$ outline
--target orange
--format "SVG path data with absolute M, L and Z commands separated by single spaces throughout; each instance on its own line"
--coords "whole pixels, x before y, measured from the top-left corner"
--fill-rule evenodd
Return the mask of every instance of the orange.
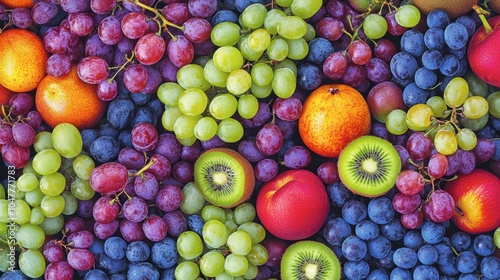
M 45 76 L 39 84 L 36 91 L 35 102 L 36 107 L 42 118 L 47 124 L 53 127 L 61 123 L 71 123 L 81 130 L 96 126 L 105 113 L 106 107 L 106 103 L 98 98 L 96 91 L 96 85 L 87 84 L 80 79 L 77 74 L 76 65 L 73 65 L 69 73 L 63 76 L 56 77 L 49 75 Z
M 308 96 L 303 105 L 303 109 L 298 122 L 298 127 L 300 136 L 306 146 L 315 153 L 322 156 L 338 158 L 339 154 L 347 144 L 353 140 L 370 132 L 371 124 L 371 118 L 368 105 L 364 98 L 357 90 L 350 86 L 343 84 L 325 84 L 316 89 Z
M 8 104 L 9 99 L 13 96 L 13 93 L 1 85 L 0 86 L 0 105 L 4 105 Z
M 36 34 L 30 31 L 22 29 L 15 28 L 6 30 L 0 33 L 0 84 L 12 91 L 17 92 L 27 92 L 35 89 L 40 81 L 46 74 L 46 67 L 48 54 L 44 48 L 42 41 Z
M 36 3 L 32 0 L 0 0 L 0 4 L 2 4 L 6 6 L 8 8 L 32 8 L 35 4 Z

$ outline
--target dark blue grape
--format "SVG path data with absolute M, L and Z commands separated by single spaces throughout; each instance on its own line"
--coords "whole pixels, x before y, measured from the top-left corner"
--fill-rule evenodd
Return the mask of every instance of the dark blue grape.
M 448 48 L 448 53 L 453 55 L 459 59 L 464 58 L 466 54 L 467 48 L 467 46 L 464 47 L 459 49 L 452 49 Z
M 448 14 L 444 10 L 440 9 L 436 9 L 429 12 L 426 19 L 426 23 L 429 28 L 440 28 L 444 29 L 446 26 L 450 24 L 450 18 Z
M 100 136 L 99 132 L 95 129 L 85 129 L 80 132 L 82 139 L 83 145 L 83 149 L 88 150 L 90 147 L 93 141 L 99 137 Z
M 118 141 L 120 145 L 121 148 L 128 147 L 133 147 L 132 141 L 131 132 L 130 130 L 122 130 L 118 136 Z
M 402 88 L 404 88 L 413 82 L 413 77 L 409 78 L 405 80 L 402 80 L 394 76 L 392 76 L 391 79 L 391 81 L 395 83 Z
M 419 230 L 411 230 L 407 232 L 403 238 L 403 245 L 406 247 L 416 250 L 420 247 L 421 247 L 423 243 L 423 239 L 421 235 Z
M 384 236 L 383 235 L 379 235 L 379 236 L 372 240 L 368 241 L 367 245 L 368 251 L 369 254 L 375 258 L 380 259 L 386 257 L 391 251 L 391 241 Z
M 474 238 L 473 244 L 473 248 L 475 252 L 479 255 L 484 257 L 487 256 L 492 255 L 495 250 L 496 247 L 492 236 L 487 234 L 480 234 Z
M 393 241 L 398 241 L 404 238 L 404 237 L 406 233 L 407 229 L 401 224 L 400 219 L 394 219 L 389 222 L 380 226 L 380 230 L 382 234 L 390 240 Z
M 133 93 L 135 94 L 131 94 L 130 99 L 137 105 L 144 105 L 148 103 L 151 99 L 152 95 L 145 94 L 141 93 Z
M 367 207 L 368 216 L 371 220 L 377 224 L 381 225 L 389 222 L 394 218 L 395 212 L 392 202 L 390 198 L 383 196 L 382 196 L 371 199 Z
M 444 91 L 446 87 L 453 77 L 451 76 L 444 76 L 441 80 L 441 84 L 439 85 L 439 89 L 441 92 L 445 92 Z
M 500 160 L 500 139 L 490 139 L 495 145 L 495 152 L 493 156 L 492 157 L 493 160 L 498 161 Z M 499 121 L 500 123 L 500 118 Z
M 401 80 L 405 80 L 412 79 L 415 73 L 418 68 L 418 63 L 415 57 L 410 54 L 406 52 L 397 52 L 392 58 L 390 62 L 390 66 L 391 72 L 397 79 Z
M 105 240 L 104 245 L 104 249 L 106 254 L 113 259 L 119 260 L 125 257 L 127 248 L 127 243 L 123 238 L 115 236 L 113 236 Z
M 342 248 L 340 245 L 333 245 L 335 246 L 330 246 L 330 247 L 334 253 L 341 261 L 345 261 L 346 260 L 344 256 L 343 257 Z
M 161 275 L 160 280 L 175 280 L 175 268 L 171 268 L 163 271 Z
M 461 274 L 458 278 L 458 280 L 478 280 L 480 279 L 476 274 L 472 273 L 469 273 L 465 274 Z
M 235 0 L 234 3 L 234 7 L 235 7 L 237 11 L 241 13 L 246 8 L 250 5 L 254 3 L 262 3 L 262 1 L 260 0 Z
M 438 268 L 441 274 L 449 276 L 454 276 L 458 274 L 459 274 L 459 272 L 456 267 L 456 262 L 455 264 L 456 257 L 454 256 L 453 255 L 452 262 L 444 265 L 438 265 Z
M 381 268 L 389 269 L 393 267 L 394 267 L 393 256 L 394 251 L 392 249 L 385 257 L 377 259 L 378 266 Z
M 466 27 L 460 23 L 454 22 L 455 23 L 451 23 L 445 28 L 444 33 L 444 38 L 447 46 L 452 49 L 460 49 L 467 45 L 468 37 L 468 32 Z
M 417 263 L 418 261 L 417 253 L 412 249 L 406 247 L 402 247 L 397 249 L 396 249 L 393 255 L 393 260 L 395 265 L 402 268 L 407 269 L 413 268 Z
M 90 247 L 89 246 L 89 251 L 95 255 L 103 253 L 105 253 L 104 248 L 104 241 L 97 238 L 94 238 L 92 243 Z
M 366 278 L 366 280 L 389 280 L 389 275 L 385 270 L 381 269 L 375 269 L 371 271 Z
M 134 241 L 127 245 L 126 254 L 127 259 L 131 262 L 140 262 L 145 261 L 149 258 L 150 254 L 150 249 L 148 245 L 148 244 L 143 241 L 139 240 L 140 241 Z
M 154 99 L 152 100 L 145 105 L 150 108 L 153 112 L 157 119 L 161 117 L 164 111 L 164 107 L 165 105 L 158 99 Z
M 417 249 L 419 250 L 417 252 L 418 259 L 422 264 L 427 265 L 431 265 L 437 262 L 438 258 L 438 252 L 436 248 L 432 245 L 428 244 L 426 244 Z
M 468 37 L 471 37 L 474 33 L 476 29 L 476 23 L 472 17 L 468 15 L 462 15 L 455 20 L 456 23 L 460 23 L 461 24 L 467 29 Z
M 126 274 L 120 273 L 116 274 L 114 274 L 109 277 L 108 279 L 111 280 L 126 280 L 127 278 L 126 279 Z
M 354 194 L 340 181 L 337 182 L 327 186 L 327 191 L 330 201 L 332 205 L 337 207 L 341 207 L 350 199 L 354 197 Z M 500 148 L 499 150 L 499 160 L 500 158 Z M 500 140 L 499 142 L 499 147 L 500 145 Z
M 416 57 L 420 57 L 423 53 L 425 50 L 424 37 L 423 33 L 417 30 L 413 29 L 409 29 L 401 36 L 400 43 L 401 50 L 410 54 Z
M 341 246 L 345 239 L 350 236 L 352 232 L 351 227 L 345 220 L 339 217 L 335 217 L 337 218 L 333 218 L 326 223 L 323 229 L 323 236 L 327 242 L 331 245 L 336 246 Z
M 157 119 L 153 111 L 150 107 L 144 106 L 139 106 L 136 111 L 131 121 L 130 122 L 130 126 L 133 127 L 139 123 L 143 122 L 147 122 L 153 124 L 151 125 L 156 126 L 157 122 Z
M 459 252 L 467 250 L 470 246 L 472 242 L 470 235 L 462 231 L 457 231 L 452 235 L 450 240 L 451 244 L 455 250 Z
M 378 225 L 372 221 L 370 220 L 364 220 L 362 221 L 356 225 L 355 229 L 355 233 L 360 239 L 365 240 L 371 240 L 378 236 L 380 231 Z
M 116 128 L 112 126 L 109 122 L 105 121 L 102 121 L 99 126 L 99 130 L 100 136 L 108 136 L 112 137 L 116 139 L 118 136 L 120 131 Z
M 225 0 L 223 1 L 225 8 L 226 8 L 230 10 L 234 10 L 236 9 L 235 6 L 235 0 Z
M 439 70 L 443 75 L 448 76 L 455 76 L 458 72 L 460 67 L 460 63 L 457 57 L 451 54 L 445 54 L 443 58 L 442 63 L 439 69 Z
M 107 280 L 108 278 L 105 272 L 101 270 L 97 269 L 90 269 L 85 275 L 83 279 L 86 280 Z
M 450 277 L 452 276 L 441 275 L 439 279 L 442 280 L 453 280 L 456 278 Z
M 490 125 L 486 125 L 478 131 L 476 132 L 475 132 L 477 137 L 480 138 L 485 138 L 489 139 L 496 138 L 496 134 L 497 134 L 496 130 L 491 127 Z
M 310 62 L 319 66 L 322 66 L 324 62 L 329 55 L 334 52 L 334 48 L 331 42 L 325 38 L 317 37 L 308 42 L 309 50 L 309 51 L 305 59 L 309 62 Z
M 415 82 L 411 83 L 403 89 L 403 100 L 406 106 L 408 107 L 412 107 L 413 105 L 420 104 L 425 104 L 429 96 L 430 95 L 428 90 L 424 90 L 417 86 Z
M 365 279 L 368 275 L 370 271 L 370 267 L 366 261 L 348 261 L 343 264 L 343 270 L 347 279 L 354 280 L 358 280 Z
M 177 251 L 176 242 L 172 239 L 167 237 L 159 242 L 155 243 L 151 249 L 151 259 L 153 263 L 159 268 L 166 269 L 173 267 L 177 261 Z
M 109 136 L 101 136 L 92 142 L 90 149 L 90 153 L 91 157 L 99 163 L 103 163 L 111 161 L 115 159 L 118 155 L 120 149 L 118 141 L 114 138 Z
M 424 67 L 430 70 L 437 70 L 441 66 L 443 57 L 440 51 L 438 50 L 426 50 L 422 55 L 421 59 L 423 67 Z
M 494 117 L 492 118 L 491 119 L 491 125 L 497 132 L 500 131 L 500 118 L 496 118 Z
M 118 259 L 120 260 L 113 259 L 106 254 L 100 254 L 96 255 L 95 258 L 96 268 L 103 270 L 107 275 L 124 272 L 127 268 L 129 262 L 126 258 Z
M 436 262 L 436 263 L 440 265 L 455 264 L 455 258 L 454 260 L 455 255 L 452 248 L 450 244 L 448 244 L 445 242 L 440 242 L 438 243 L 433 245 L 437 251 L 438 253 L 438 258 Z
M 226 10 L 220 10 L 215 13 L 212 17 L 211 21 L 211 25 L 214 26 L 222 22 L 231 22 L 236 24 L 240 23 L 238 21 L 238 16 L 234 11 L 224 9 Z
M 456 264 L 458 271 L 465 274 L 466 273 L 472 273 L 478 266 L 478 260 L 476 256 L 473 252 L 469 251 L 464 251 L 462 252 L 461 252 L 457 255 Z
M 129 99 L 123 99 L 115 98 L 109 103 L 107 111 L 107 119 L 110 124 L 114 127 L 121 130 L 127 126 L 133 118 L 134 114 L 135 107 L 133 102 Z
M 415 76 L 415 84 L 420 88 L 425 90 L 429 90 L 435 86 L 438 78 L 435 72 L 424 67 L 421 67 L 416 71 Z
M 465 75 L 465 74 L 469 68 L 469 65 L 467 57 L 463 56 L 465 57 L 459 58 L 459 68 L 456 74 L 456 76 L 461 76 Z
M 426 242 L 430 244 L 436 244 L 443 240 L 443 238 L 445 234 L 445 228 L 442 224 L 438 223 L 436 223 L 426 220 L 423 224 L 421 229 L 421 233 L 424 240 Z
M 129 269 L 127 272 L 127 279 L 130 280 L 138 280 L 147 279 L 156 280 L 160 278 L 160 274 L 158 270 L 155 266 L 150 263 L 146 262 L 141 262 L 137 263 L 134 263 L 130 264 Z
M 480 266 L 480 270 L 484 277 L 486 277 L 492 279 L 500 279 L 500 259 L 495 256 L 485 256 L 481 261 Z
M 405 280 L 412 279 L 412 274 L 410 270 L 401 268 L 402 267 L 396 267 L 391 271 L 390 275 L 390 279 L 393 280 Z
M 297 72 L 297 86 L 302 89 L 307 90 L 313 90 L 320 86 L 323 80 L 324 76 L 323 70 L 319 66 L 309 63 L 304 63 L 299 66 Z
M 0 276 L 0 280 L 28 280 L 31 279 L 24 274 L 24 273 L 19 270 L 13 269 L 15 270 L 8 270 Z
M 200 235 L 201 237 L 202 233 L 202 229 L 204 225 L 205 222 L 204 221 L 199 214 L 192 214 L 194 215 L 189 215 L 187 218 L 188 226 L 189 230 L 190 230 Z
M 425 32 L 424 37 L 424 41 L 425 45 L 428 49 L 435 50 L 440 50 L 444 48 L 445 46 L 444 34 L 444 30 L 440 28 L 430 28 Z
M 343 241 L 342 246 L 342 252 L 345 258 L 350 261 L 359 261 L 363 259 L 366 255 L 367 253 L 367 247 L 365 242 L 358 237 L 356 236 L 349 236 Z
M 362 202 L 358 200 L 354 199 L 349 199 L 343 206 L 341 210 L 342 216 L 344 220 L 348 223 L 352 225 L 356 225 L 367 217 L 367 206 Z
M 414 269 L 413 274 L 413 279 L 416 280 L 439 280 L 440 278 L 439 272 L 436 267 L 425 265 L 419 265 Z

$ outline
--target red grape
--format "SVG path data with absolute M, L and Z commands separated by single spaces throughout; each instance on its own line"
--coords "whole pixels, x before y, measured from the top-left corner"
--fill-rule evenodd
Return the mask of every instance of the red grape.
M 162 10 L 162 14 L 165 18 L 168 21 L 180 26 L 184 24 L 191 16 L 189 13 L 187 3 L 173 3 L 166 5 Z
M 90 0 L 90 7 L 93 12 L 97 14 L 106 14 L 112 11 L 113 9 L 116 5 L 116 0 Z
M 423 175 L 418 172 L 414 170 L 403 170 L 398 176 L 395 184 L 397 189 L 403 194 L 409 196 L 417 194 L 424 188 L 424 179 Z
M 70 247 L 75 248 L 80 248 L 85 249 L 89 248 L 92 244 L 94 236 L 93 235 L 90 231 L 84 230 L 83 230 L 76 232 L 72 233 L 67 237 L 67 241 Z
M 148 32 L 148 18 L 144 13 L 140 12 L 130 12 L 124 16 L 121 22 L 121 28 L 124 34 L 127 38 L 134 39 L 138 39 L 143 36 Z
M 277 153 L 283 145 L 284 139 L 283 135 L 277 125 L 272 123 L 268 123 L 262 127 L 259 131 L 256 136 L 256 143 L 258 148 L 264 155 L 269 156 Z
M 381 59 L 387 63 L 391 63 L 390 62 L 392 58 L 397 52 L 397 48 L 392 41 L 389 40 L 385 38 L 382 38 L 377 41 L 377 43 L 374 48 L 373 53 L 374 51 L 374 56 Z
M 184 35 L 187 39 L 193 43 L 200 43 L 210 39 L 211 30 L 212 28 L 210 24 L 206 19 L 202 18 L 190 18 L 184 22 L 183 27 L 184 25 Z
M 70 266 L 76 270 L 83 271 L 91 269 L 94 266 L 95 260 L 94 256 L 89 250 L 85 249 L 76 248 L 71 250 L 70 250 L 68 254 L 67 255 L 67 261 Z
M 147 122 L 142 122 L 134 126 L 131 133 L 132 135 L 132 143 L 135 149 L 142 152 L 145 152 L 154 150 L 158 142 L 159 137 L 156 129 L 151 123 Z
M 262 182 L 267 182 L 275 178 L 278 173 L 279 169 L 278 163 L 273 159 L 269 158 L 264 158 L 256 163 L 254 170 L 255 175 L 258 180 Z
M 69 73 L 71 68 L 71 62 L 72 64 L 71 58 L 68 54 L 62 53 L 55 53 L 57 54 L 53 54 L 48 58 L 47 63 L 46 70 L 47 74 L 52 76 L 57 77 L 63 76 Z
M 114 202 L 112 198 L 108 196 L 101 196 L 96 202 L 93 207 L 93 216 L 96 222 L 105 224 L 109 223 L 113 221 L 117 218 L 120 211 L 120 207 L 118 203 Z
M 439 153 L 436 153 L 430 157 L 427 168 L 427 173 L 432 177 L 438 179 L 443 177 L 446 173 L 448 166 L 448 159 L 446 156 Z
M 337 80 L 341 78 L 344 74 L 348 65 L 346 57 L 341 53 L 343 52 L 333 52 L 333 53 L 329 55 L 326 59 L 323 64 L 323 71 L 326 77 L 332 80 Z
M 284 99 L 278 98 L 274 101 L 273 106 L 273 110 L 276 116 L 282 120 L 288 121 L 292 121 L 296 120 L 300 117 L 302 110 L 302 102 L 298 98 L 294 97 Z
M 144 220 L 147 216 L 148 214 L 148 205 L 145 201 L 145 200 L 139 197 L 135 196 L 131 198 L 126 200 L 123 204 L 122 209 L 123 216 L 128 220 L 134 222 L 140 222 Z
M 421 203 L 421 199 L 420 194 L 409 195 L 405 195 L 401 193 L 398 193 L 393 197 L 392 202 L 393 206 L 396 211 L 402 214 L 408 214 L 415 211 L 419 207 Z
M 414 229 L 419 227 L 422 223 L 424 218 L 422 212 L 418 210 L 415 210 L 414 212 L 406 214 L 402 214 L 400 217 L 400 221 L 403 226 L 408 229 Z
M 316 173 L 321 180 L 324 184 L 332 184 L 339 181 L 340 177 L 339 176 L 337 163 L 330 161 L 325 161 L 318 167 Z
M 23 168 L 29 162 L 30 158 L 30 151 L 28 147 L 23 147 L 18 145 L 14 141 L 4 144 L 1 150 L 3 159 L 5 163 L 19 169 Z
M 175 39 L 170 40 L 167 45 L 167 51 L 168 57 L 173 64 L 174 65 L 179 68 L 192 62 L 194 58 L 194 49 L 192 44 L 186 37 L 182 35 L 178 35 Z
M 149 158 L 152 160 L 156 160 L 154 163 L 148 170 L 151 173 L 158 179 L 156 180 L 164 180 L 168 178 L 171 174 L 172 169 L 171 162 L 165 157 L 159 154 L 154 154 Z
M 107 79 L 98 84 L 96 92 L 97 92 L 97 96 L 103 101 L 110 101 L 114 99 L 118 94 L 118 85 L 115 79 L 111 80 Z
M 421 161 L 429 157 L 431 152 L 433 148 L 433 143 L 431 139 L 422 132 L 415 132 L 408 138 L 406 146 L 410 156 L 414 161 Z
M 153 33 L 149 33 L 139 38 L 136 44 L 134 50 L 137 60 L 141 63 L 145 65 L 151 65 L 157 63 L 163 56 L 165 52 L 166 47 L 165 40 L 161 37 Z
M 121 236 L 128 242 L 130 242 L 142 240 L 145 238 L 144 232 L 142 228 L 142 223 L 138 222 L 133 222 L 126 219 L 122 219 L 119 225 L 120 231 Z
M 156 242 L 160 241 L 166 237 L 168 228 L 167 223 L 160 217 L 156 215 L 150 215 L 142 224 L 142 228 L 147 239 L 151 241 Z
M 70 13 L 68 16 L 68 20 L 70 28 L 70 31 L 78 36 L 84 36 L 88 35 L 93 31 L 94 27 L 94 22 L 93 18 L 91 14 L 87 12 L 78 12 L 76 13 Z
M 123 76 L 123 81 L 126 89 L 133 93 L 138 93 L 145 89 L 147 85 L 148 81 L 148 72 L 146 67 L 141 64 L 130 64 L 125 70 Z
M 158 193 L 155 199 L 155 202 L 159 209 L 166 212 L 170 212 L 178 209 L 181 203 L 183 198 L 183 194 L 181 188 L 177 186 L 173 185 L 166 185 L 161 188 Z
M 123 190 L 128 180 L 128 173 L 127 168 L 123 165 L 116 162 L 108 162 L 98 166 L 92 170 L 90 178 L 90 184 L 93 189 L 97 192 L 104 194 L 113 194 Z
M 316 25 L 316 32 L 318 37 L 321 37 L 326 39 L 330 41 L 335 41 L 339 39 L 344 33 L 343 32 L 344 25 L 341 20 L 331 17 L 326 17 L 319 20 Z
M 77 68 L 77 73 L 81 80 L 89 84 L 98 84 L 104 81 L 108 78 L 109 74 L 109 67 L 107 62 L 103 58 L 96 56 L 87 56 L 78 63 Z
M 69 264 L 67 261 L 59 261 L 57 262 L 52 262 L 48 264 L 45 270 L 44 275 L 45 280 L 72 280 L 74 276 L 74 270 Z
M 155 178 L 153 174 L 147 171 L 145 171 L 140 175 L 142 176 L 137 177 L 134 183 L 134 188 L 136 195 L 144 199 L 145 200 L 150 200 L 154 199 L 159 190 L 159 183 L 157 179 Z
M 361 40 L 354 40 L 348 48 L 349 57 L 354 64 L 360 65 L 364 65 L 368 63 L 372 57 L 372 51 L 369 45 L 365 42 Z
M 27 29 L 32 26 L 33 22 L 31 18 L 31 13 L 30 9 L 22 7 L 18 7 L 20 8 L 16 8 L 12 9 L 11 16 L 12 23 L 17 27 L 23 29 Z
M 119 224 L 118 220 L 113 220 L 112 222 L 108 223 L 103 223 L 95 222 L 93 228 L 94 233 L 96 237 L 102 240 L 103 240 L 107 239 L 115 234 L 119 226 Z
M 424 215 L 429 219 L 435 222 L 439 223 L 444 222 L 450 219 L 454 215 L 455 211 L 455 203 L 453 197 L 447 192 L 443 190 L 436 190 L 430 194 L 429 199 L 423 206 Z
M 112 15 L 105 18 L 99 23 L 98 28 L 98 35 L 102 42 L 109 45 L 113 45 L 117 44 L 121 41 L 124 36 L 121 27 L 121 20 L 116 16 Z
M 31 17 L 33 20 L 33 22 L 39 25 L 43 25 L 51 21 L 57 14 L 58 10 L 58 6 L 48 1 L 40 1 L 33 6 L 31 10 Z

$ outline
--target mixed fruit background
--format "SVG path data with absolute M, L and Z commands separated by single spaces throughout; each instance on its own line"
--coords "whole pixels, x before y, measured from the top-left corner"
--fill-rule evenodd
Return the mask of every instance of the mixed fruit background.
M 500 279 L 500 138 L 500 47 L 500 1 L 357 0 L 0 0 L 0 149 L 2 157 L 0 199 L 0 279 L 362 279 Z

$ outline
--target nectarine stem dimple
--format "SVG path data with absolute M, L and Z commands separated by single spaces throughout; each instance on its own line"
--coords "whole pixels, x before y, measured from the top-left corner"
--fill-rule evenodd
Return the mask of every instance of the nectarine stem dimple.
M 456 209 L 455 209 L 457 213 L 461 216 L 464 216 L 464 213 L 460 208 L 456 207 Z
M 492 29 L 484 14 L 485 14 L 485 12 L 479 5 L 475 4 L 474 4 L 472 8 L 475 10 L 478 15 L 484 27 L 486 35 L 492 31 Z

